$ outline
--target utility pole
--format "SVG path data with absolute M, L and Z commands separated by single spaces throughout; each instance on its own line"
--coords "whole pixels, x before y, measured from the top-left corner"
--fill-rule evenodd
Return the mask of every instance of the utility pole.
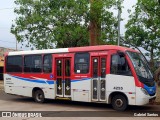
M 17 38 L 16 40 L 16 52 L 17 50 Z
M 120 44 L 120 27 L 121 15 L 121 11 L 120 4 L 119 0 L 118 0 L 117 4 L 118 10 L 118 47 Z

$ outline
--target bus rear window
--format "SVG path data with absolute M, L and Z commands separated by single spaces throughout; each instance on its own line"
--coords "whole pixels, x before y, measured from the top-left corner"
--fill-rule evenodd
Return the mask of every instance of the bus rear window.
M 22 56 L 9 56 L 7 57 L 6 66 L 6 72 L 22 72 L 22 60 L 23 62 Z

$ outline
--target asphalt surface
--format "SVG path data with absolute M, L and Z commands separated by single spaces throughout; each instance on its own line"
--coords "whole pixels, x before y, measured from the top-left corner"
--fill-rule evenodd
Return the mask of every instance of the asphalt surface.
M 9 94 L 4 93 L 4 91 L 0 91 L 0 111 L 2 112 L 6 111 L 23 112 L 29 112 L 27 111 L 36 112 L 40 112 L 44 118 L 45 116 L 47 120 L 48 118 L 52 119 L 57 117 L 61 120 L 66 118 L 66 116 L 68 120 L 71 116 L 72 119 L 76 117 L 76 119 L 81 119 L 85 117 L 86 120 L 88 119 L 89 120 L 91 116 L 92 117 L 95 119 L 99 119 L 103 117 L 106 118 L 107 116 L 107 118 L 112 120 L 113 118 L 109 118 L 114 116 L 114 119 L 123 119 L 124 120 L 123 117 L 127 118 L 128 117 L 132 117 L 132 119 L 137 119 L 137 118 L 141 119 L 144 117 L 139 117 L 141 118 L 134 116 L 137 115 L 139 113 L 151 113 L 158 114 L 159 117 L 147 117 L 147 119 L 159 119 L 160 117 L 160 105 L 156 105 L 136 106 L 129 106 L 126 111 L 122 112 L 116 111 L 112 109 L 111 105 L 95 103 L 78 102 L 59 100 L 46 100 L 46 102 L 42 104 L 38 103 L 35 103 L 33 99 L 32 98 L 16 96 L 12 95 L 7 95 Z M 26 120 L 31 119 L 36 119 L 38 118 L 29 117 L 31 118 L 27 118 Z M 5 118 L 0 117 L 0 120 Z M 20 118 L 18 117 L 18 119 L 22 119 Z M 13 118 L 15 119 L 17 120 L 17 118 Z M 41 119 L 43 118 L 39 118 L 37 119 Z

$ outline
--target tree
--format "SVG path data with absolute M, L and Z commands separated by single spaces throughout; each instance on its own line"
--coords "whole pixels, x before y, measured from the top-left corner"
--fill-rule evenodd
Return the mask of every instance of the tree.
M 160 86 L 160 67 L 155 71 L 154 77 L 155 81 L 159 84 L 157 85 Z
M 131 43 L 135 45 L 143 48 L 149 52 L 151 60 L 150 61 L 150 65 L 153 71 L 154 67 L 154 59 L 159 59 L 160 51 L 160 7 L 157 0 L 147 1 L 149 0 L 138 0 L 137 4 L 135 6 L 135 12 L 129 16 L 130 18 L 127 24 L 126 23 L 126 28 L 125 37 L 126 41 Z
M 15 3 L 19 8 L 15 8 L 14 12 L 18 15 L 14 23 L 11 28 L 11 32 L 15 35 L 18 42 L 26 42 L 28 43 L 27 47 L 32 45 L 38 49 L 58 47 L 71 47 L 89 45 L 89 31 L 93 30 L 91 26 L 92 26 L 90 21 L 93 21 L 99 30 L 97 39 L 100 41 L 98 44 L 106 44 L 106 43 L 110 44 L 115 43 L 117 38 L 116 34 L 117 30 L 117 18 L 113 16 L 113 12 L 108 12 L 115 4 L 115 0 L 111 1 L 103 0 L 98 1 L 96 0 L 92 0 L 94 4 L 91 4 L 89 0 L 16 0 Z

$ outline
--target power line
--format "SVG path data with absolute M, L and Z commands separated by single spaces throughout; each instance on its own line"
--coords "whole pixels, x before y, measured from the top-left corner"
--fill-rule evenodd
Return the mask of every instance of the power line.
M 10 29 L 10 27 L 0 27 L 0 29 Z
M 16 47 L 8 46 L 0 46 L 0 48 L 12 49 L 16 50 Z M 17 50 L 24 50 L 22 48 L 18 47 Z
M 13 7 L 9 8 L 1 8 L 0 10 L 7 10 L 16 8 L 17 7 Z
M 1 42 L 13 43 L 17 45 L 14 47 L 9 47 L 8 45 L 6 46 L 0 47 L 1 48 L 5 48 L 17 50 L 24 50 L 22 48 L 18 48 L 18 43 L 14 42 L 7 41 L 1 40 L 0 41 Z
M 1 47 L 0 45 L 0 48 L 10 49 L 14 49 L 15 51 L 15 47 L 7 47 L 5 46 Z
M 7 41 L 1 40 L 0 41 L 2 42 L 13 43 L 17 43 L 15 42 Z
M 15 50 L 17 49 L 14 47 L 3 46 L 2 48 L 0 45 L 0 48 L 10 49 Z M 17 48 L 18 51 L 21 50 L 19 51 L 23 50 L 25 50 L 19 47 L 20 48 Z

